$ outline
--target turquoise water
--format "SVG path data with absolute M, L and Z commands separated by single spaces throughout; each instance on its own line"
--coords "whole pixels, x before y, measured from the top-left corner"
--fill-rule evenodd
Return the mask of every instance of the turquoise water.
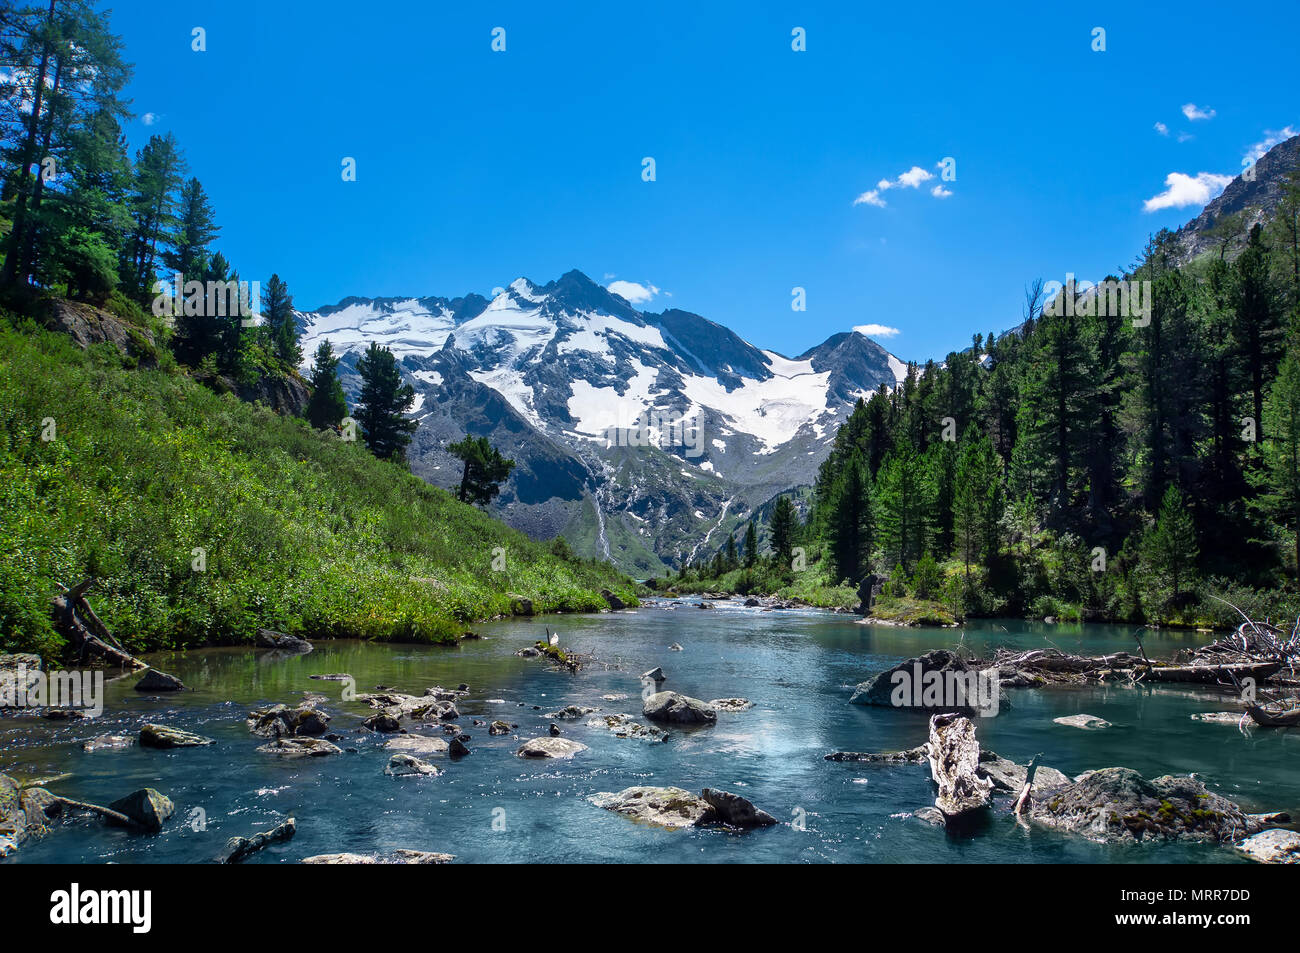
M 902 814 L 934 802 L 926 767 L 826 762 L 823 755 L 836 750 L 888 750 L 914 746 L 927 738 L 926 716 L 848 704 L 853 685 L 905 658 L 934 647 L 1056 646 L 1067 651 L 1097 653 L 1133 648 L 1132 628 L 999 622 L 948 630 L 867 627 L 841 615 L 814 611 L 768 612 L 723 605 L 712 611 L 655 602 L 634 612 L 493 622 L 478 629 L 486 638 L 451 648 L 320 642 L 312 654 L 279 660 L 245 649 L 208 649 L 150 659 L 193 689 L 172 698 L 139 697 L 132 677 L 109 683 L 106 712 L 93 722 L 59 723 L 25 716 L 0 718 L 0 769 L 29 777 L 59 776 L 47 785 L 58 794 L 104 804 L 142 785 L 156 787 L 175 801 L 177 815 L 158 836 L 133 835 L 92 822 L 79 823 L 23 848 L 7 862 L 203 862 L 215 855 L 228 837 L 264 829 L 293 814 L 298 836 L 252 857 L 248 863 L 289 862 L 317 853 L 405 848 L 449 852 L 469 862 L 1103 862 L 1236 862 L 1234 851 L 1202 845 L 1103 846 L 1043 829 L 1026 830 L 999 814 L 986 829 L 958 838 Z M 1034 755 L 1068 774 L 1119 764 L 1151 776 L 1192 772 L 1249 810 L 1300 810 L 1300 731 L 1257 731 L 1248 739 L 1231 726 L 1192 721 L 1190 714 L 1231 708 L 1212 690 L 1109 686 L 1011 691 L 1011 708 L 976 722 L 981 745 L 1022 763 Z M 431 685 L 472 687 L 459 706 L 474 754 L 458 762 L 432 757 L 446 772 L 438 778 L 396 779 L 384 776 L 386 737 L 355 732 L 370 711 L 363 703 L 341 701 L 339 683 L 310 680 L 309 674 L 350 672 L 362 693 L 380 684 L 417 696 Z M 754 708 L 720 716 L 717 726 L 677 732 L 664 744 L 621 738 L 581 721 L 560 722 L 566 736 L 590 746 L 571 761 L 525 761 L 513 755 L 521 739 L 547 734 L 547 712 L 571 703 L 640 716 L 641 673 L 659 664 L 669 677 L 662 687 L 704 699 L 743 695 Z M 783 821 L 804 821 L 741 834 L 708 829 L 673 831 L 645 827 L 589 804 L 588 796 L 637 784 L 720 787 L 742 794 Z M 331 726 L 356 753 L 288 763 L 260 753 L 243 720 L 249 707 L 299 701 L 304 691 L 327 695 Z M 217 739 L 211 747 L 170 751 L 132 748 L 85 753 L 80 742 L 97 734 L 135 732 L 146 720 L 163 722 Z M 543 636 L 544 625 L 560 632 L 563 646 L 601 659 L 577 674 L 557 672 L 513 652 Z M 1165 656 L 1206 636 L 1145 632 L 1147 653 Z M 1090 732 L 1055 724 L 1052 718 L 1077 712 L 1101 716 L 1116 727 Z M 514 735 L 491 738 L 473 719 L 518 722 Z

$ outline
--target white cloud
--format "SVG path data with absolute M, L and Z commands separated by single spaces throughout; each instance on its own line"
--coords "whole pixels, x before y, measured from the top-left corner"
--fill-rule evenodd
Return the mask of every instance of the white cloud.
M 1184 132 L 1180 132 L 1177 137 L 1177 140 L 1180 144 L 1191 140 L 1195 138 L 1193 134 L 1188 133 Z
M 853 205 L 867 204 L 877 207 L 886 207 L 886 203 L 881 197 L 881 193 L 896 188 L 919 188 L 921 184 L 934 178 L 934 174 L 919 166 L 914 166 L 892 179 L 881 179 L 874 189 L 862 193 L 854 200 Z M 937 187 L 931 193 L 937 197 L 945 197 L 952 193 Z
M 151 112 L 147 112 L 141 116 L 141 120 L 145 126 L 152 126 L 160 120 L 160 116 Z
M 1159 135 L 1167 137 L 1169 134 L 1168 126 L 1164 122 L 1157 121 L 1153 127 Z
M 931 190 L 932 197 L 933 196 L 940 199 L 949 197 L 954 193 L 950 190 L 945 188 L 941 185 L 935 185 Z
M 853 327 L 854 331 L 868 337 L 892 337 L 898 335 L 901 331 L 897 328 L 873 323 Z
M 607 290 L 621 296 L 630 303 L 635 305 L 649 302 L 660 293 L 660 289 L 652 284 L 644 284 L 622 280 L 611 281 L 607 286 Z
M 1168 208 L 1178 208 L 1203 205 L 1219 195 L 1228 184 L 1233 180 L 1233 176 L 1202 172 L 1193 177 L 1183 173 L 1173 172 L 1166 177 L 1165 182 L 1167 187 L 1165 191 L 1145 201 L 1143 208 L 1148 213 Z
M 1215 117 L 1216 112 L 1213 108 L 1203 109 L 1197 106 L 1193 103 L 1187 103 L 1182 108 L 1183 115 L 1190 121 L 1208 120 Z
M 1297 135 L 1297 131 L 1289 125 L 1278 131 L 1266 130 L 1262 141 L 1250 146 L 1245 157 L 1249 161 L 1254 162 L 1260 158 L 1276 145 Z

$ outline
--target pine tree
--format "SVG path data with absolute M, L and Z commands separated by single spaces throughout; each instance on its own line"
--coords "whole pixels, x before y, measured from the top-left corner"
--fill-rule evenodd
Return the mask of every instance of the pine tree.
M 1282 334 L 1281 322 L 1274 306 L 1267 251 L 1263 243 L 1261 226 L 1257 224 L 1251 230 L 1246 247 L 1235 263 L 1238 293 L 1236 305 L 1236 337 L 1241 347 L 1244 376 L 1252 398 L 1253 416 L 1257 426 L 1259 439 L 1267 435 L 1263 425 L 1263 402 L 1266 385 L 1273 375 Z
M 152 297 L 155 273 L 159 260 L 160 250 L 165 252 L 178 227 L 176 212 L 186 164 L 176 139 L 171 133 L 153 136 L 137 154 L 131 205 L 133 220 L 133 231 L 123 250 L 123 260 L 120 265 L 123 282 L 137 298 L 145 302 Z
M 748 525 L 744 539 L 744 564 L 746 568 L 753 568 L 757 562 L 758 554 L 758 544 L 757 533 L 755 524 L 752 519 Z
M 870 499 L 861 458 L 855 451 L 847 460 L 832 489 L 827 516 L 828 545 L 836 580 L 847 580 L 855 586 L 866 572 L 873 539 L 873 525 Z
M 726 552 L 725 563 L 727 571 L 733 570 L 739 566 L 739 556 L 735 539 L 734 533 L 728 536 L 725 552 Z
M 998 517 L 1001 511 L 1000 474 L 996 454 L 990 440 L 974 427 L 967 431 L 957 463 L 954 481 L 953 520 L 956 554 L 962 561 L 968 581 L 972 564 L 979 564 L 996 550 Z
M 1170 486 L 1164 496 L 1155 523 L 1144 536 L 1141 547 L 1143 562 L 1157 583 L 1157 589 L 1164 602 L 1179 604 L 1184 593 L 1190 589 L 1199 552 L 1197 548 L 1195 525 L 1181 492 L 1174 486 Z
M 1300 359 L 1293 353 L 1285 358 L 1271 387 L 1265 409 L 1265 418 L 1268 423 L 1270 438 L 1265 445 L 1266 491 L 1260 502 L 1262 508 L 1280 524 L 1291 538 L 1295 571 L 1300 579 Z
M 879 541 L 888 562 L 901 564 L 908 573 L 928 548 L 933 518 L 934 484 L 924 457 L 917 454 L 910 443 L 900 443 L 885 461 L 875 485 L 875 511 Z
M 486 437 L 467 435 L 463 440 L 448 445 L 446 450 L 463 461 L 462 479 L 458 491 L 458 499 L 467 503 L 485 505 L 497 496 L 500 490 L 500 484 L 504 482 L 515 465 L 514 461 L 504 458 L 499 450 L 492 447 Z
M 799 521 L 793 505 L 789 498 L 783 495 L 776 500 L 769 529 L 772 548 L 778 561 L 787 568 L 791 565 L 795 540 Z
M 418 423 L 403 415 L 414 404 L 415 396 L 412 386 L 403 383 L 396 361 L 391 351 L 372 342 L 365 353 L 357 362 L 357 371 L 363 381 L 359 402 L 354 415 L 358 423 L 367 446 L 375 456 L 385 459 L 401 458 Z
M 302 361 L 302 352 L 298 341 L 299 333 L 295 322 L 292 297 L 289 293 L 287 286 L 277 274 L 273 274 L 267 283 L 262 296 L 262 311 L 273 352 L 288 366 L 296 368 Z
M 312 426 L 319 429 L 336 428 L 347 414 L 347 404 L 345 395 L 337 374 L 339 360 L 334 354 L 329 340 L 325 339 L 319 344 L 314 356 L 314 365 L 311 378 L 312 394 L 305 410 L 305 416 Z

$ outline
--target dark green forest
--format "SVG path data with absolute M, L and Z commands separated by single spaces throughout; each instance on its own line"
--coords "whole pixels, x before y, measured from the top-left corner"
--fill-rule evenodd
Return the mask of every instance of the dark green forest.
M 1106 279 L 1150 283 L 1149 309 L 1117 308 L 1115 299 L 1068 283 L 1049 299 L 1040 281 L 1026 289 L 1024 323 L 1006 334 L 975 334 L 969 348 L 911 369 L 904 383 L 859 402 L 819 472 L 810 507 L 792 535 L 807 552 L 804 569 L 789 566 L 790 543 L 760 562 L 732 541 L 676 578 L 678 587 L 776 591 L 840 590 L 842 602 L 869 573 L 885 578 L 884 595 L 942 602 L 955 617 L 1004 615 L 1205 625 L 1232 623 L 1237 614 L 1220 599 L 1265 615 L 1297 612 L 1297 568 L 1300 558 L 1300 177 L 1292 172 L 1274 220 L 1245 232 L 1243 251 L 1230 258 L 1226 232 L 1219 249 L 1178 267 L 1176 237 L 1166 230 L 1154 236 L 1127 274 Z

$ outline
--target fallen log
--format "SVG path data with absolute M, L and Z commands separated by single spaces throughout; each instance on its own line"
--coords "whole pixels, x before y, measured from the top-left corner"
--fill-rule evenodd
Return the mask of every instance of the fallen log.
M 50 601 L 56 629 L 77 649 L 80 658 L 90 655 L 122 668 L 137 669 L 150 667 L 145 663 L 135 658 L 123 649 L 104 624 L 94 613 L 85 598 L 85 594 L 94 584 L 94 578 L 88 578 L 70 589 L 65 589 Z
M 1265 679 L 1282 669 L 1282 662 L 1253 662 L 1240 664 L 1225 664 L 1142 667 L 1141 672 L 1141 680 L 1168 683 L 1230 683 L 1235 679 L 1249 677 L 1259 681 Z
M 1285 727 L 1300 726 L 1300 706 L 1283 710 L 1270 710 L 1261 706 L 1255 705 L 1248 707 L 1247 711 L 1250 717 L 1257 725 L 1269 727 Z

